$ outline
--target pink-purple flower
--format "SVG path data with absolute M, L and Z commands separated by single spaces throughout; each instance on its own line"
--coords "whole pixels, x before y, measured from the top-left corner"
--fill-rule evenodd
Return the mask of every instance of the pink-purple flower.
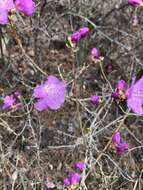
M 127 104 L 128 108 L 132 110 L 134 112 L 139 115 L 143 115 L 143 77 L 140 79 L 136 82 L 135 83 L 135 78 L 132 79 L 132 83 L 130 88 L 126 91 L 127 100 Z
M 5 109 L 11 109 L 13 107 L 16 100 L 14 97 L 14 95 L 8 95 L 4 97 L 3 105 L 2 108 Z
M 8 23 L 8 14 L 9 10 L 14 9 L 12 8 L 16 8 L 15 7 L 13 0 L 0 0 L 0 24 L 4 25 Z
M 15 6 L 18 11 L 22 13 L 26 16 L 32 16 L 33 13 L 35 9 L 35 3 L 31 0 L 16 0 L 15 2 Z
M 38 111 L 42 111 L 49 108 L 53 110 L 55 110 L 59 109 L 64 102 L 65 101 L 66 87 L 67 86 L 65 82 L 63 81 L 61 81 L 54 76 L 50 75 L 47 79 L 44 84 L 40 85 L 37 85 L 34 90 L 33 96 L 38 99 L 37 100 L 35 104 L 34 105 L 34 106 Z
M 74 32 L 71 36 L 71 41 L 76 44 L 80 41 L 81 37 L 80 33 L 78 32 Z
M 15 6 L 13 0 L 0 0 L 0 8 L 4 9 L 8 11 L 11 9 L 15 8 Z
M 81 162 L 76 162 L 74 165 L 75 169 L 77 169 L 81 171 L 83 171 L 85 168 L 85 163 Z
M 69 187 L 67 186 L 77 185 L 75 184 L 79 183 L 81 177 L 79 173 L 73 172 L 69 173 L 69 174 L 67 178 L 64 178 L 64 186 Z
M 141 0 L 128 0 L 128 4 L 134 6 L 143 6 L 143 1 Z
M 87 27 L 83 27 L 79 29 L 79 31 L 81 38 L 85 38 L 89 32 L 89 28 Z
M 118 92 L 112 92 L 111 97 L 115 100 L 119 98 L 119 96 Z
M 3 9 L 0 7 L 0 24 L 3 25 L 7 24 L 8 22 L 8 14 L 7 10 Z
M 65 187 L 67 187 L 71 185 L 70 179 L 66 177 L 67 178 L 64 178 L 63 182 Z
M 123 80 L 118 80 L 116 83 L 116 88 L 114 92 L 112 92 L 111 97 L 115 99 L 113 100 L 125 101 L 127 97 L 126 96 L 125 92 L 127 87 L 126 82 Z
M 91 49 L 91 55 L 92 59 L 99 59 L 100 57 L 100 53 L 98 49 L 94 47 L 94 48 Z
M 113 144 L 115 149 L 116 149 L 117 154 L 120 155 L 125 152 L 128 148 L 128 144 L 123 142 L 122 140 L 119 132 L 117 132 L 113 134 L 112 139 L 112 144 Z
M 100 100 L 99 96 L 95 95 L 91 95 L 93 96 L 90 96 L 90 102 L 95 105 L 97 105 L 98 104 Z
M 70 172 L 72 173 L 69 173 L 69 177 L 71 185 L 73 185 L 77 184 L 80 180 L 81 177 L 79 173 L 74 172 Z
M 18 97 L 19 99 L 20 93 L 18 92 L 16 92 L 10 95 L 5 96 L 3 100 L 3 104 L 2 109 L 7 110 L 8 108 L 8 110 L 13 108 L 17 108 L 16 109 L 21 107 L 22 103 L 20 103 Z
M 126 86 L 126 82 L 123 80 L 118 80 L 116 84 L 116 88 L 119 90 L 125 90 Z
M 83 27 L 81 28 L 77 31 L 73 33 L 70 37 L 71 42 L 75 44 L 77 44 L 81 39 L 86 37 L 87 36 L 89 32 L 89 28 L 87 27 Z
M 35 3 L 31 0 L 14 0 L 16 1 L 10 0 L 0 0 L 0 24 L 4 25 L 8 23 L 8 18 L 9 12 L 13 9 L 15 9 L 27 16 L 32 16 L 33 13 L 35 9 Z

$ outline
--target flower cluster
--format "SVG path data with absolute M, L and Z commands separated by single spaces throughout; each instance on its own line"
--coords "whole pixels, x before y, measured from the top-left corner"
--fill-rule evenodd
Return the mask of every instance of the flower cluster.
M 0 0 L 0 24 L 3 25 L 8 24 L 10 14 L 11 15 L 14 9 L 15 10 L 16 10 L 22 13 L 26 16 L 32 16 L 33 13 L 35 8 L 35 3 L 31 0 L 14 0 L 16 1 L 10 0 Z
M 120 155 L 125 152 L 128 148 L 128 144 L 124 143 L 122 140 L 119 132 L 116 132 L 112 137 L 112 143 L 118 155 Z
M 64 186 L 67 187 L 71 187 L 77 184 L 77 182 L 78 184 L 81 178 L 81 175 L 79 173 L 75 172 L 70 172 L 68 175 L 68 177 L 64 178 Z M 85 164 L 82 162 L 77 162 L 74 164 L 74 168 L 80 171 L 81 173 L 85 168 Z
M 50 75 L 47 79 L 44 84 L 40 85 L 37 85 L 34 89 L 33 95 L 37 100 L 35 104 L 34 105 L 35 109 L 39 110 L 37 111 L 42 111 L 48 108 L 55 110 L 59 109 L 64 102 L 65 99 L 66 87 L 67 86 L 65 82 L 59 80 L 54 76 Z M 15 108 L 20 108 L 22 104 L 19 101 L 21 96 L 19 92 L 16 92 L 12 94 L 5 97 L 3 101 L 3 106 L 1 107 L 5 110 Z
M 67 86 L 65 82 L 58 80 L 55 76 L 49 75 L 47 79 L 44 84 L 40 85 L 37 85 L 34 90 L 33 96 L 36 98 L 37 98 L 37 102 L 34 105 L 34 106 L 38 111 L 42 111 L 48 108 L 55 110 L 59 109 L 64 102 L 65 99 L 66 87 Z
M 20 93 L 18 92 L 16 92 L 10 95 L 5 96 L 3 100 L 3 104 L 2 109 L 7 110 L 13 109 L 13 108 L 17 109 L 21 107 L 22 105 L 22 103 L 20 103 Z

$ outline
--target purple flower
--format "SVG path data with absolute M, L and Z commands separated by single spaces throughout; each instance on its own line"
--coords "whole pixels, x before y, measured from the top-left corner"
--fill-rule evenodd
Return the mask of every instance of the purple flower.
M 135 78 L 132 79 L 132 81 L 133 81 L 131 86 L 126 92 L 127 100 L 127 104 L 128 108 L 132 110 L 134 112 L 139 115 L 143 115 L 143 106 L 142 108 L 143 104 L 143 77 L 140 79 L 136 82 L 135 83 Z
M 112 142 L 115 146 L 119 144 L 121 140 L 120 134 L 121 133 L 117 132 L 112 136 Z
M 143 4 L 142 0 L 128 0 L 128 4 L 132 5 L 133 6 L 142 6 Z
M 3 25 L 7 24 L 8 22 L 8 14 L 7 10 L 0 8 L 0 24 Z
M 72 34 L 70 38 L 72 43 L 73 43 L 77 44 L 81 39 L 82 38 L 86 37 L 89 32 L 89 28 L 87 27 L 83 27 L 81 28 L 77 31 Z
M 4 99 L 2 109 L 6 109 L 19 108 L 22 106 L 22 103 L 19 102 L 17 98 L 19 96 L 15 95 L 15 92 L 14 94 L 8 95 L 4 97 Z
M 92 48 L 91 53 L 91 57 L 94 59 L 99 59 L 100 55 L 99 50 L 96 48 Z
M 118 92 L 112 92 L 111 97 L 115 99 L 115 100 L 119 98 L 119 96 Z
M 99 97 L 96 95 L 92 95 L 90 98 L 90 102 L 95 105 L 97 105 L 99 102 Z
M 78 32 L 76 32 L 72 34 L 71 37 L 71 41 L 76 44 L 80 41 L 81 37 L 81 34 Z
M 16 9 L 20 12 L 27 16 L 32 16 L 33 13 L 35 9 L 35 3 L 31 0 L 16 0 L 15 3 Z
M 20 13 L 21 11 L 24 15 L 28 16 L 31 16 L 33 14 L 35 7 L 35 3 L 31 0 L 14 0 L 16 1 L 10 0 L 0 0 L 0 24 L 2 24 L 3 25 L 8 23 L 8 15 L 10 10 L 16 8 Z
M 128 144 L 124 143 L 119 143 L 116 147 L 116 151 L 118 155 L 120 155 L 125 152 L 128 148 Z
M 117 133 L 113 134 L 112 139 L 112 143 L 114 146 L 118 155 L 120 155 L 125 152 L 125 150 L 129 149 L 128 148 L 128 144 L 124 143 L 121 139 L 120 133 L 119 132 L 115 132 Z
M 16 100 L 14 97 L 14 95 L 8 95 L 10 96 L 5 96 L 2 108 L 5 109 L 11 109 L 13 107 Z
M 65 99 L 66 87 L 67 86 L 65 82 L 58 80 L 54 75 L 53 77 L 52 75 L 48 77 L 46 81 L 43 85 L 37 85 L 34 90 L 33 96 L 36 98 L 37 98 L 37 101 L 34 105 L 34 106 L 38 111 L 42 111 L 48 108 L 55 110 L 59 109 L 64 102 Z
M 0 0 L 0 24 L 4 25 L 8 23 L 8 12 L 9 10 L 14 8 L 15 6 L 13 2 L 13 0 Z
M 71 172 L 70 174 L 69 172 L 68 178 L 64 178 L 64 186 L 68 187 L 76 184 L 79 182 L 81 177 L 80 174 L 79 174 L 75 172 Z
M 67 187 L 71 185 L 70 180 L 69 178 L 64 178 L 64 182 L 63 180 L 64 186 L 66 186 Z
M 1 8 L 8 11 L 11 9 L 15 8 L 15 6 L 13 0 L 0 0 L 0 8 Z
M 73 185 L 74 185 L 79 182 L 81 177 L 79 176 L 81 175 L 75 172 L 70 172 L 72 173 L 69 173 L 70 184 Z
M 81 38 L 85 38 L 88 34 L 89 32 L 89 28 L 87 27 L 83 27 L 81 28 L 80 28 L 78 32 L 80 33 L 81 37 Z
M 76 162 L 74 165 L 75 168 L 81 170 L 79 171 L 83 171 L 85 168 L 85 164 L 82 162 Z
M 118 80 L 116 84 L 116 88 L 119 90 L 125 90 L 126 84 L 127 83 L 123 80 Z

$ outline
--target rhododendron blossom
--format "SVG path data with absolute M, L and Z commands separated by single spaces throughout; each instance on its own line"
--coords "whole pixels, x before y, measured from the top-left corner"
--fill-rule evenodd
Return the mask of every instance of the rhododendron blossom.
M 35 8 L 35 3 L 31 0 L 16 0 L 15 3 L 16 9 L 20 12 L 27 16 L 32 16 L 33 13 Z
M 118 92 L 112 92 L 111 96 L 114 100 L 119 99 L 119 95 Z
M 126 98 L 126 93 L 125 92 L 127 87 L 125 86 L 127 86 L 125 81 L 123 80 L 118 80 L 116 83 L 116 88 L 114 92 L 112 92 L 111 97 L 115 99 L 113 100 L 125 101 L 127 97 Z
M 80 174 L 79 174 L 75 172 L 71 172 L 71 174 L 70 172 L 67 178 L 64 178 L 64 186 L 68 187 L 74 185 L 75 185 L 79 182 L 81 177 Z
M 100 55 L 99 50 L 96 48 L 92 48 L 91 51 L 91 55 L 92 59 L 99 59 Z
M 77 31 L 75 32 L 68 38 L 71 43 L 77 44 L 81 39 L 86 37 L 87 36 L 89 32 L 89 28 L 87 27 L 83 27 L 81 28 Z
M 4 25 L 8 23 L 8 11 L 14 8 L 15 8 L 15 6 L 13 0 L 0 0 L 0 24 Z
M 3 100 L 3 104 L 2 109 L 8 109 L 17 108 L 21 107 L 22 103 L 19 102 L 18 99 L 20 95 L 20 93 L 18 92 L 16 92 L 10 95 L 5 96 Z
M 93 96 L 90 96 L 90 102 L 95 105 L 97 105 L 98 104 L 100 100 L 99 96 L 95 95 L 91 95 Z
M 8 23 L 8 19 L 9 11 L 11 11 L 13 9 L 17 10 L 27 16 L 32 16 L 33 13 L 35 9 L 35 3 L 31 0 L 14 0 L 16 1 L 10 0 L 0 0 L 0 24 L 4 25 Z
M 81 38 L 85 38 L 89 32 L 89 28 L 87 27 L 83 27 L 79 29 L 79 31 Z
M 76 162 L 74 165 L 75 168 L 81 170 L 79 171 L 83 171 L 85 168 L 85 164 L 82 162 Z
M 136 82 L 135 83 L 135 78 L 132 79 L 132 83 L 130 88 L 126 91 L 127 100 L 127 104 L 128 108 L 132 110 L 134 112 L 139 115 L 143 115 L 143 77 L 140 79 Z
M 76 32 L 72 34 L 71 37 L 71 41 L 74 43 L 78 43 L 80 41 L 81 37 L 80 33 L 78 32 Z
M 48 108 L 55 110 L 59 109 L 64 102 L 65 99 L 66 87 L 67 86 L 65 82 L 58 80 L 54 75 L 53 77 L 52 75 L 48 77 L 44 84 L 40 85 L 37 85 L 34 90 L 33 96 L 36 98 L 37 98 L 37 102 L 34 105 L 34 106 L 38 111 L 42 111 Z
M 122 140 L 119 132 L 116 132 L 112 137 L 112 143 L 114 146 L 118 155 L 120 155 L 125 152 L 128 148 L 128 144 L 124 143 Z
M 8 23 L 8 14 L 7 10 L 0 8 L 0 24 L 4 25 Z
M 1 108 L 6 109 L 12 108 L 16 100 L 13 95 L 8 95 L 10 96 L 5 96 L 3 104 L 3 107 Z
M 80 174 L 79 174 L 75 172 L 70 172 L 72 173 L 69 173 L 70 184 L 73 185 L 74 185 L 79 182 L 81 177 Z
M 11 9 L 15 8 L 15 6 L 13 0 L 0 0 L 0 8 L 7 10 L 7 11 Z
M 123 80 L 118 80 L 116 84 L 116 88 L 119 90 L 125 90 L 126 86 L 126 82 Z
M 70 180 L 69 178 L 64 178 L 63 182 L 65 187 L 67 187 L 71 185 Z

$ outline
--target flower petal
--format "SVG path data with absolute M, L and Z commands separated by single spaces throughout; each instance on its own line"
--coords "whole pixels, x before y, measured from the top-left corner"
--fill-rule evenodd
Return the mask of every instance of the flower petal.
M 135 84 L 131 84 L 133 85 L 128 89 L 126 93 L 127 95 L 127 105 L 129 109 L 130 109 L 134 112 L 139 115 L 143 115 L 143 107 L 142 109 L 143 103 L 143 76 L 142 78 L 138 80 Z
M 48 108 L 47 104 L 46 103 L 45 99 L 41 99 L 37 100 L 37 101 L 34 105 L 35 109 L 39 111 L 42 111 Z
M 8 22 L 8 14 L 7 10 L 0 8 L 0 24 L 3 25 L 7 24 Z
M 117 132 L 112 136 L 112 142 L 115 146 L 120 143 L 121 139 L 120 134 L 121 133 Z
M 37 98 L 45 98 L 43 97 L 47 96 L 46 92 L 44 88 L 44 85 L 37 85 L 34 90 L 33 96 Z
M 21 11 L 24 15 L 28 16 L 32 16 L 33 13 L 35 9 L 35 3 L 31 0 L 16 0 L 15 2 L 16 8 L 20 13 Z
M 128 148 L 128 144 L 124 143 L 120 143 L 116 148 L 117 154 L 120 155 L 125 152 Z

